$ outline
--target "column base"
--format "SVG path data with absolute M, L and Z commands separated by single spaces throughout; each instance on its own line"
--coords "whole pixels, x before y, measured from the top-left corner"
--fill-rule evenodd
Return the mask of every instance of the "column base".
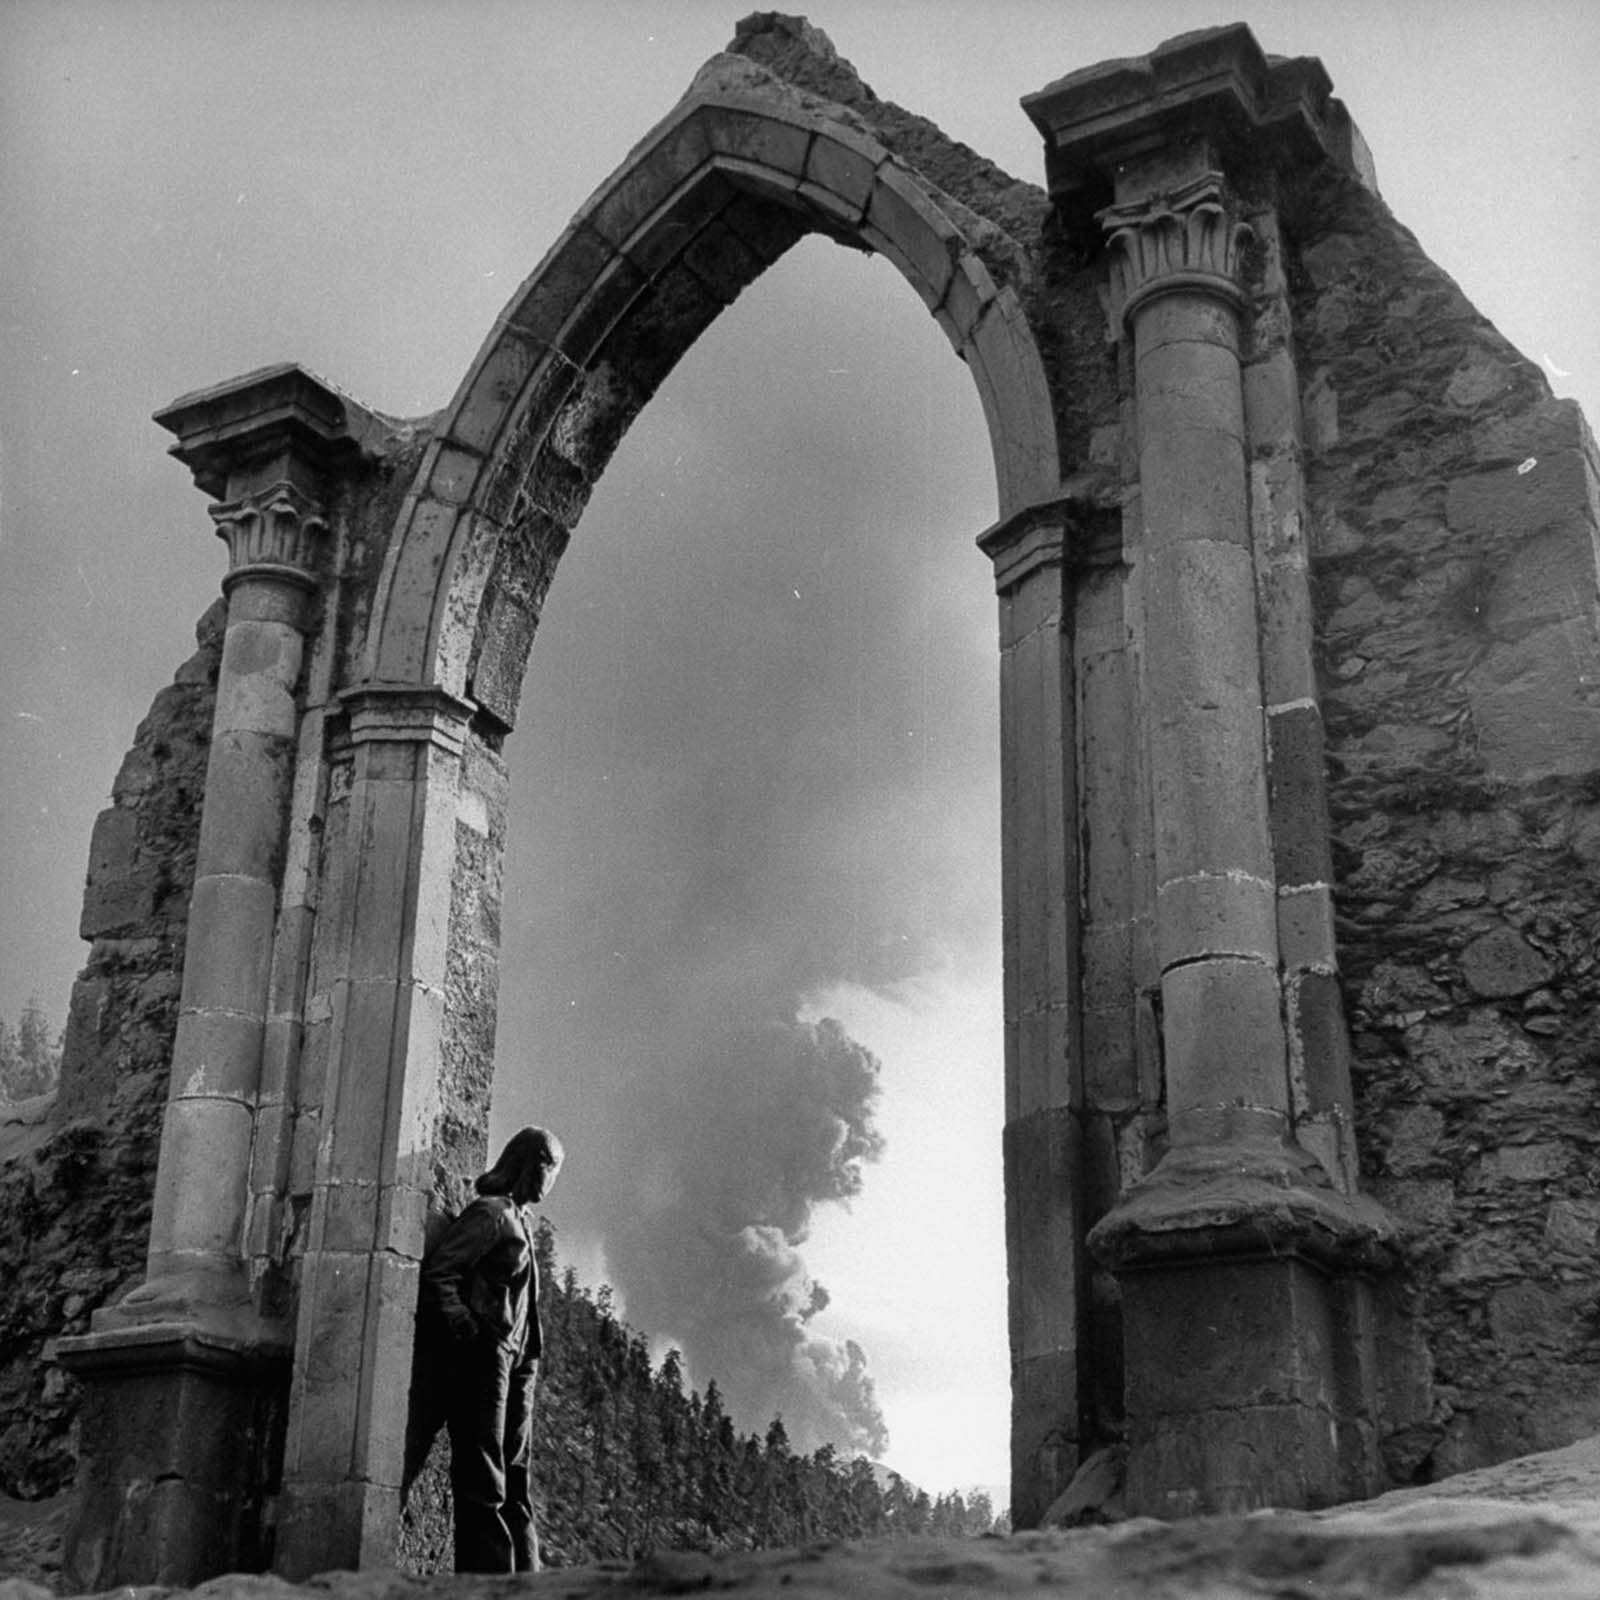
M 273 1573 L 290 1582 L 304 1582 L 320 1572 L 394 1566 L 400 1537 L 400 1493 L 395 1487 L 347 1481 L 323 1483 L 300 1482 L 287 1486 L 281 1500 Z
M 193 1323 L 154 1322 L 57 1339 L 52 1358 L 84 1383 L 75 1505 L 64 1538 L 63 1587 L 72 1594 L 147 1583 L 187 1588 L 221 1572 L 263 1570 L 271 1556 L 267 1510 L 281 1456 L 289 1361 L 286 1346 L 240 1340 Z
M 1071 1481 L 1079 1465 L 1080 1447 L 1078 1420 L 1078 1363 L 1075 1350 L 1047 1353 L 1013 1361 L 1011 1377 L 1011 1514 L 1014 1528 L 1036 1528 L 1047 1509 Z
M 1121 1286 L 1129 1456 L 1126 1495 L 1129 1513 L 1167 1517 L 1237 1512 L 1269 1506 L 1305 1508 L 1365 1497 L 1383 1486 L 1377 1443 L 1376 1390 L 1369 1278 L 1395 1264 L 1395 1229 L 1381 1207 L 1334 1189 L 1316 1160 L 1294 1146 L 1241 1144 L 1176 1149 L 1091 1232 L 1090 1247 L 1112 1268 Z

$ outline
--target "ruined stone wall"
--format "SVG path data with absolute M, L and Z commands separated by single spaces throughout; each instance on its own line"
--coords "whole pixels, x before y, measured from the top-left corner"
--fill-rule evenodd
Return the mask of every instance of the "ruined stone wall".
M 1327 724 L 1340 956 L 1352 1037 L 1364 1182 L 1408 1226 L 1407 1288 L 1386 1291 L 1415 1317 L 1415 1337 L 1389 1341 L 1386 1464 L 1397 1479 L 1443 1475 L 1600 1431 L 1600 1079 L 1597 869 L 1600 865 L 1600 658 L 1596 657 L 1596 450 L 1575 405 L 1551 398 L 1541 373 L 1492 329 L 1375 198 L 1351 184 L 1323 184 L 1286 207 L 1297 349 L 1304 404 L 1320 691 Z
M 48 1338 L 86 1330 L 91 1312 L 141 1280 L 148 1237 L 152 1188 L 178 1003 L 224 613 L 220 600 L 197 626 L 198 650 L 156 698 L 114 780 L 111 803 L 94 826 L 80 930 L 92 947 L 71 999 L 59 1089 L 54 1103 L 33 1128 L 0 1129 L 0 1420 L 0 1491 L 29 1499 L 66 1488 L 75 1468 L 76 1384 L 40 1358 Z

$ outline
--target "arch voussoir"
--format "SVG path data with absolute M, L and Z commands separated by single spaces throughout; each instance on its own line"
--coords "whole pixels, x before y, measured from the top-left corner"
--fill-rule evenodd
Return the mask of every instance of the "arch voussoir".
M 1013 290 L 1002 286 L 984 308 L 958 348 L 974 372 L 994 454 L 1002 518 L 1059 493 L 1060 473 L 1052 402 L 1026 317 Z
M 863 228 L 863 239 L 892 260 L 933 312 L 943 303 L 956 260 L 963 254 L 967 244 L 957 227 L 931 200 L 903 165 L 887 165 L 876 172 Z

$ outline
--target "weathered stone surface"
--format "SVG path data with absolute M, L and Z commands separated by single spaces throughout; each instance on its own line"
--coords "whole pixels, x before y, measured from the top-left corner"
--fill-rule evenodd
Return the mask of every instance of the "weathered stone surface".
M 8 1219 L 0 1243 L 0 1461 L 0 1489 L 32 1499 L 65 1487 L 74 1471 L 77 1385 L 40 1359 L 47 1337 L 86 1331 L 90 1314 L 138 1280 L 147 1242 L 156 1149 L 168 1080 L 215 682 L 221 648 L 221 602 L 198 625 L 199 649 L 155 700 L 116 779 L 113 805 L 97 826 L 85 899 L 85 929 L 95 940 L 72 996 L 59 1092 L 45 1119 L 0 1152 L 0 1214 Z M 131 897 L 115 886 L 130 880 L 141 886 Z M 116 903 L 114 917 L 90 912 Z
M 1297 197 L 1286 216 L 1308 453 L 1312 566 L 1330 778 L 1340 963 L 1347 982 L 1365 1180 L 1415 1228 L 1419 1324 L 1432 1346 L 1438 1411 L 1411 1435 L 1410 1458 L 1426 1466 L 1424 1434 L 1432 1430 L 1433 1467 L 1473 1465 L 1507 1449 L 1562 1442 L 1532 1405 L 1512 1427 L 1489 1403 L 1505 1393 L 1588 1392 L 1600 1359 L 1595 1334 L 1558 1317 L 1553 1341 L 1507 1339 L 1513 1285 L 1549 1295 L 1565 1273 L 1600 1285 L 1600 1272 L 1546 1241 L 1581 1237 L 1590 1123 L 1595 1107 L 1583 1018 L 1600 999 L 1592 948 L 1595 915 L 1576 882 L 1588 869 L 1574 845 L 1593 826 L 1594 802 L 1582 777 L 1597 749 L 1586 692 L 1593 583 L 1593 451 L 1570 404 L 1552 400 L 1537 369 L 1502 342 L 1368 194 L 1333 184 Z

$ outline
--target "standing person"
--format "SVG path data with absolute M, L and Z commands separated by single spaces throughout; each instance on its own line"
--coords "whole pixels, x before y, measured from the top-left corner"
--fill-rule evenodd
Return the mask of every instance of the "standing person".
M 528 1127 L 513 1135 L 493 1167 L 476 1179 L 477 1197 L 453 1220 L 423 1259 L 419 1302 L 425 1360 L 450 1436 L 456 1572 L 538 1571 L 540 1562 L 530 1483 L 532 1411 L 538 1363 L 542 1349 L 531 1210 L 548 1193 L 565 1156 L 559 1140 L 546 1129 Z

